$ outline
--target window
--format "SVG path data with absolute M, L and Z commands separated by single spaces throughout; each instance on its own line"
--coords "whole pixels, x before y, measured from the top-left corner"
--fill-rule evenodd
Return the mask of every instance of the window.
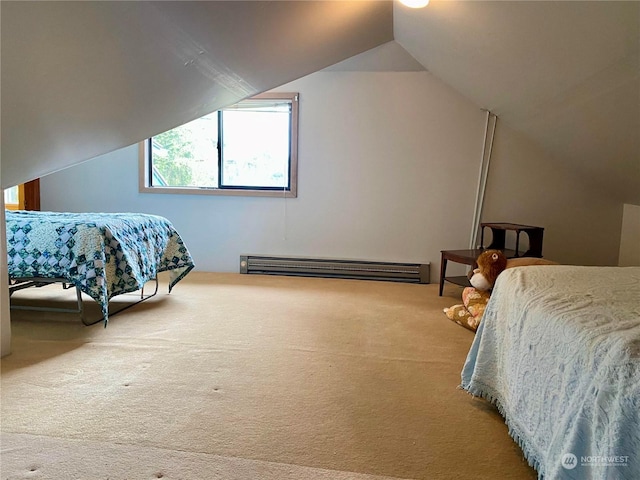
M 204 194 L 282 196 L 293 197 L 297 196 L 297 159 L 298 93 L 269 93 L 253 97 L 148 139 L 141 146 L 141 191 L 156 193 L 189 193 Z
M 4 190 L 4 196 L 5 208 L 11 210 L 40 210 L 40 194 L 39 179 L 37 179 L 32 181 L 12 187 Z
M 15 210 L 19 209 L 20 205 L 20 191 L 19 186 L 15 186 L 4 190 L 4 200 L 5 208 Z

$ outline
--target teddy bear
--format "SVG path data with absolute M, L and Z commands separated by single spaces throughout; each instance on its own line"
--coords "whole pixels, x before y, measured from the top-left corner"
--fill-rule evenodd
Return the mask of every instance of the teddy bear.
M 477 267 L 469 272 L 469 280 L 472 286 L 479 290 L 486 291 L 492 290 L 498 276 L 503 270 L 520 266 L 543 265 L 557 265 L 556 262 L 541 258 L 530 257 L 506 258 L 502 251 L 498 250 L 484 250 L 478 257 L 476 261 Z
M 454 305 L 443 310 L 446 315 L 449 319 L 466 328 L 475 332 L 479 325 L 485 309 L 490 297 L 490 292 L 479 290 L 473 287 L 467 287 L 463 289 L 462 296 L 463 303 Z
M 471 287 L 464 288 L 462 294 L 462 304 L 457 304 L 443 310 L 447 317 L 462 326 L 475 332 L 479 325 L 486 306 L 489 300 L 491 291 L 500 273 L 508 268 L 530 265 L 551 265 L 557 263 L 545 259 L 524 257 L 509 259 L 499 250 L 485 250 L 478 257 L 476 261 L 477 267 L 469 272 Z
M 485 250 L 478 257 L 476 261 L 477 267 L 470 272 L 470 282 L 473 287 L 466 287 L 462 293 L 463 304 L 457 304 L 443 310 L 447 317 L 462 326 L 475 332 L 476 331 L 490 297 L 490 292 L 498 276 L 507 266 L 507 259 L 501 251 L 497 250 Z
M 507 257 L 499 250 L 492 249 L 483 251 L 476 260 L 477 268 L 472 270 L 470 280 L 471 285 L 477 289 L 483 291 L 490 291 L 493 287 L 498 276 L 501 272 L 507 268 Z

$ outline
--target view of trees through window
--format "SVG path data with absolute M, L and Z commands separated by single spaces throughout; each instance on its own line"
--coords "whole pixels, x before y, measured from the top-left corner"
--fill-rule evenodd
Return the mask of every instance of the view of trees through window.
M 292 100 L 249 99 L 226 109 L 210 114 L 154 137 L 150 141 L 150 153 L 151 169 L 150 182 L 152 187 L 168 187 L 278 189 L 289 189 L 290 180 Z
M 211 114 L 156 136 L 152 138 L 152 162 L 155 179 L 152 185 L 184 187 L 218 187 L 218 174 L 217 143 L 218 139 L 217 124 L 217 112 Z

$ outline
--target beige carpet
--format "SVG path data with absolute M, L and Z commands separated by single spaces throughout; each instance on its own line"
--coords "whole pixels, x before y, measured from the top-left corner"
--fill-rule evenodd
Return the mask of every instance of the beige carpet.
M 460 289 L 447 285 L 444 297 L 438 297 L 437 286 L 379 282 L 191 272 L 169 295 L 163 278 L 158 296 L 113 317 L 106 330 L 100 325 L 84 328 L 73 315 L 17 311 L 12 314 L 13 354 L 2 359 L 1 422 L 2 437 L 0 471 L 2 479 L 290 479 L 369 479 L 379 477 L 422 479 L 536 479 L 494 408 L 458 389 L 461 369 L 474 334 L 446 319 L 441 309 L 459 301 Z M 74 297 L 56 285 L 17 293 L 20 298 L 36 296 L 51 301 Z

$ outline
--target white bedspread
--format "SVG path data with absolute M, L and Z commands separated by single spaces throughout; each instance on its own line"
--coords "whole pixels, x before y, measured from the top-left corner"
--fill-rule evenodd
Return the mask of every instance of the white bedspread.
M 518 442 L 530 464 L 538 471 L 540 478 L 585 480 L 592 479 L 640 479 L 640 267 L 529 266 L 505 270 L 499 277 L 463 369 L 461 387 L 473 395 L 482 397 L 494 403 L 505 418 L 511 435 Z

